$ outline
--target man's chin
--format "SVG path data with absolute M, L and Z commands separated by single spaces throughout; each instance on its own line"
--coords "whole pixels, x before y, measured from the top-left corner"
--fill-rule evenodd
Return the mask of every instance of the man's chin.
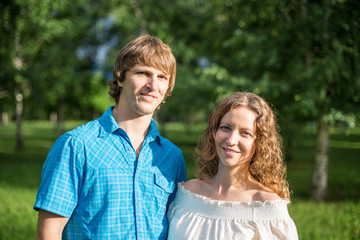
M 157 109 L 157 105 L 156 107 L 140 107 L 137 109 L 139 114 L 144 116 L 147 115 L 152 115 L 155 111 Z

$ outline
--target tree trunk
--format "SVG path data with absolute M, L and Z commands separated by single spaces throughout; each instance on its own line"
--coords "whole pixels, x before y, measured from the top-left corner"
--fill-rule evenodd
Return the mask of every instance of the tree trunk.
M 24 140 L 22 130 L 22 125 L 23 105 L 23 95 L 18 91 L 19 92 L 15 92 L 15 97 L 17 102 L 16 107 L 15 113 L 16 121 L 16 148 L 19 149 L 23 149 L 24 147 Z M 15 48 L 15 57 L 13 58 L 13 62 L 14 66 L 17 71 L 16 75 L 21 70 L 23 65 L 23 61 L 20 54 L 21 53 L 20 34 L 20 33 L 16 31 L 15 34 L 14 44 Z
M 312 198 L 317 201 L 324 201 L 326 197 L 327 189 L 327 174 L 328 170 L 329 152 L 329 126 L 327 120 L 326 121 L 323 115 L 319 120 L 317 124 L 317 134 L 316 149 L 315 164 L 315 168 L 313 177 L 312 190 Z
M 23 105 L 23 95 L 19 93 L 16 96 L 17 103 L 16 106 L 16 148 L 19 149 L 23 149 L 24 147 L 24 142 L 22 130 L 22 123 Z
M 64 109 L 61 96 L 60 98 L 59 96 L 58 101 L 58 106 L 57 121 L 57 128 L 58 132 L 60 135 L 64 133 L 65 131 L 65 122 Z
M 53 128 L 57 127 L 58 116 L 57 112 L 53 111 L 55 112 L 51 112 L 50 115 L 50 120 L 51 124 L 55 127 Z
M 2 124 L 2 125 L 7 126 L 8 124 L 9 119 L 8 114 L 8 113 L 4 111 L 3 113 L 2 111 L 2 122 L 1 120 Z

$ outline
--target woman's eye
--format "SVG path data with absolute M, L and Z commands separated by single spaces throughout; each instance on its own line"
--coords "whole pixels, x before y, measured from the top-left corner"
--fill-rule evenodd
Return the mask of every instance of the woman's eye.
M 220 126 L 220 129 L 225 130 L 231 130 L 231 128 L 227 126 Z
M 251 136 L 253 135 L 249 132 L 244 131 L 240 133 L 242 134 L 240 135 Z

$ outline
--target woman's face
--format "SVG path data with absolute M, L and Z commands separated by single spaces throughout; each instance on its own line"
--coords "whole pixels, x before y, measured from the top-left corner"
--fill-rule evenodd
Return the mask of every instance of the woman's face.
M 222 165 L 231 168 L 233 168 L 250 162 L 255 150 L 256 126 L 256 116 L 253 111 L 246 107 L 236 107 L 225 114 L 221 120 L 219 127 L 215 134 L 215 143 L 217 154 L 219 158 L 219 166 Z

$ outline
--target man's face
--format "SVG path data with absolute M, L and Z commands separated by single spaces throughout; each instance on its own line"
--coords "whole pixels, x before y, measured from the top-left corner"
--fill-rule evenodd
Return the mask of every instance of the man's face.
M 118 105 L 120 106 L 122 110 L 125 110 L 124 114 L 126 114 L 130 117 L 137 117 L 152 114 L 160 104 L 163 100 L 167 91 L 169 84 L 170 75 L 166 74 L 163 72 L 155 68 L 141 64 L 136 64 L 134 67 L 126 72 L 125 79 L 123 82 L 118 82 L 118 84 L 122 89 L 120 96 Z

